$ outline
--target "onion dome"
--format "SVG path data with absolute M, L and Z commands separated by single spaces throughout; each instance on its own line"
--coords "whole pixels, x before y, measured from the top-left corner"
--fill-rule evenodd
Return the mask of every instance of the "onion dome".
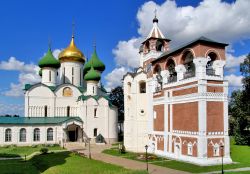
M 64 61 L 75 61 L 84 63 L 86 60 L 86 59 L 83 54 L 76 46 L 74 42 L 74 37 L 73 35 L 70 43 L 68 47 L 62 51 L 59 55 L 59 59 L 61 62 Z
M 94 52 L 91 57 L 89 61 L 85 64 L 84 69 L 85 74 L 87 71 L 91 69 L 91 67 L 92 65 L 94 69 L 98 71 L 103 72 L 105 70 L 105 66 L 104 64 L 99 58 L 96 52 L 96 48 L 94 48 Z
M 48 67 L 59 68 L 60 66 L 60 62 L 54 57 L 50 48 L 49 48 L 45 56 L 40 60 L 38 64 L 40 68 Z
M 89 81 L 98 81 L 102 78 L 101 77 L 100 73 L 96 71 L 93 67 L 92 65 L 89 71 L 88 71 L 84 77 L 84 80 Z
M 42 78 L 42 69 L 40 69 L 38 73 L 40 77 L 41 76 Z

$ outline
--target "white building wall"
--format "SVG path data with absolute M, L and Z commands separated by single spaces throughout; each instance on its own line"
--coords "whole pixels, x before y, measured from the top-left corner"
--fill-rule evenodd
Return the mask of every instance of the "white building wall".
M 48 86 L 56 86 L 57 82 L 57 69 L 53 68 L 45 67 L 47 68 L 42 68 L 42 83 Z
M 79 62 L 63 62 L 61 63 L 60 74 L 60 82 L 61 84 L 68 83 L 72 84 L 76 86 L 82 86 L 83 84 L 83 64 Z

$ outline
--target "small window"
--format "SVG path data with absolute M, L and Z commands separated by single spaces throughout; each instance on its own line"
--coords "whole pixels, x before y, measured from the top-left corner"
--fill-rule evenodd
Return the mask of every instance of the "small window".
M 94 128 L 94 137 L 98 136 L 97 135 L 97 128 Z
M 52 128 L 48 128 L 47 131 L 47 141 L 53 141 L 53 129 Z
M 26 130 L 27 129 L 24 128 L 20 129 L 20 134 L 19 137 L 20 135 L 19 140 L 21 142 L 26 142 Z
M 67 106 L 67 117 L 71 116 L 70 115 L 70 106 Z
M 128 94 L 132 93 L 131 92 L 131 83 L 129 82 L 127 83 L 128 87 Z
M 146 82 L 142 81 L 144 82 L 140 82 L 139 87 L 140 93 L 146 93 Z
M 95 91 L 94 85 L 92 89 L 93 91 L 93 95 L 94 93 L 94 89 Z
M 97 117 L 97 108 L 94 108 L 94 117 Z
M 157 117 L 157 113 L 158 112 L 154 111 L 154 119 L 158 118 Z
M 65 83 L 65 77 L 66 79 L 65 74 L 65 66 L 63 69 L 63 83 Z
M 49 80 L 51 83 L 51 71 L 49 71 Z
M 44 108 L 44 116 L 47 117 L 47 111 L 48 113 L 47 109 L 48 110 L 47 104 Z
M 33 140 L 36 141 L 40 141 L 40 129 L 39 128 L 35 128 L 34 131 Z
M 219 145 L 216 143 L 213 148 L 213 156 L 219 156 Z
M 188 149 L 188 150 L 187 154 L 192 156 L 193 154 L 193 147 L 192 143 L 188 143 L 188 147 L 187 145 Z
M 12 134 L 11 129 L 6 129 L 5 134 L 5 142 L 11 142 L 12 136 Z

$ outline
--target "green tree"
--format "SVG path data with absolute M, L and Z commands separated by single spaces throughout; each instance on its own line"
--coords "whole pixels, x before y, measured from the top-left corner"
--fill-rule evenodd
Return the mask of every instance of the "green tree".
M 235 91 L 232 93 L 231 100 L 229 106 L 229 113 L 231 113 L 230 124 L 230 135 L 234 135 L 236 144 L 246 145 L 246 144 L 250 145 L 250 92 L 250 53 L 245 59 L 243 63 L 240 64 L 240 71 L 243 76 L 242 82 L 243 86 L 242 90 Z

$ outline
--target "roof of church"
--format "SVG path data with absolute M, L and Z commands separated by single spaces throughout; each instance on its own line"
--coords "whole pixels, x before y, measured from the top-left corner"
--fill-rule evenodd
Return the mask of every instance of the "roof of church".
M 169 56 L 176 52 L 189 46 L 197 43 L 200 42 L 213 44 L 221 46 L 227 46 L 228 44 L 215 41 L 206 37 L 202 36 L 198 38 L 189 42 L 179 46 L 175 48 L 170 51 L 165 52 L 163 53 L 157 58 L 150 63 L 154 63 L 164 57 Z
M 58 124 L 63 123 L 70 120 L 74 120 L 76 121 L 83 122 L 80 117 L 47 117 L 14 117 L 0 116 L 0 124 Z
M 105 66 L 104 64 L 99 58 L 96 51 L 96 48 L 94 48 L 94 51 L 89 61 L 85 64 L 84 68 L 84 72 L 87 73 L 87 71 L 91 69 L 91 64 L 95 70 L 101 71 L 101 72 L 105 70 Z
M 49 48 L 45 56 L 40 60 L 38 64 L 40 68 L 47 67 L 51 67 L 58 68 L 60 67 L 60 63 L 53 55 L 50 48 Z
M 72 38 L 70 43 L 68 47 L 66 48 L 61 52 L 60 51 L 59 57 L 58 55 L 60 61 L 70 61 L 68 62 L 74 61 L 81 62 L 85 62 L 86 59 L 83 54 L 76 46 L 74 40 L 74 35 L 72 35 Z
M 89 81 L 98 81 L 102 78 L 101 77 L 100 73 L 96 71 L 93 67 L 92 65 L 90 69 L 86 74 L 85 73 L 84 80 Z
M 144 42 L 141 43 L 143 43 L 149 39 L 152 38 L 165 40 L 170 41 L 170 39 L 167 39 L 163 34 L 159 28 L 158 25 L 158 20 L 155 15 L 155 18 L 153 20 L 153 27 L 150 32 L 146 38 Z

